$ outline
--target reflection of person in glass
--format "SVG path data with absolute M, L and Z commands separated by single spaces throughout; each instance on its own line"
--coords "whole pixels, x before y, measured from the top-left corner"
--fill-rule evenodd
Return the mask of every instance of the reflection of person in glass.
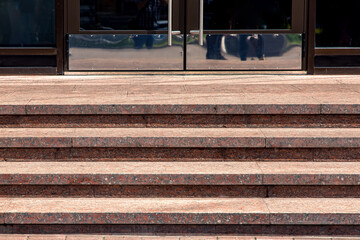
M 265 60 L 264 53 L 264 39 L 262 35 L 263 34 L 241 34 L 239 37 L 239 53 L 241 61 L 246 61 L 249 49 L 249 44 L 252 46 L 255 51 L 256 57 L 260 60 Z
M 231 29 L 232 25 L 231 19 L 234 14 L 234 4 L 228 1 L 225 3 L 221 1 L 209 1 L 205 2 L 205 6 L 209 9 L 204 10 L 215 13 L 208 22 L 206 27 L 213 30 L 226 29 Z M 206 36 L 206 44 L 207 48 L 206 59 L 223 60 L 227 59 L 221 54 L 221 43 L 224 35 L 216 34 L 210 34 Z
M 167 5 L 169 0 L 137 0 L 138 13 L 136 21 L 137 27 L 140 30 L 154 30 L 158 29 L 158 23 L 160 16 L 161 5 Z M 140 49 L 145 45 L 149 49 L 153 47 L 154 40 L 153 36 L 149 34 L 150 35 L 138 35 L 134 37 L 135 48 Z
M 206 59 L 225 60 L 227 59 L 225 57 L 221 55 L 221 43 L 223 36 L 224 35 L 207 35 L 206 37 L 207 51 L 206 55 Z

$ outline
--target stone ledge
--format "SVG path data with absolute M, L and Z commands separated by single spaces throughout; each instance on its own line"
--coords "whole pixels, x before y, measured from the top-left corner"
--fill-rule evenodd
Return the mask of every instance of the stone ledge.
M 179 148 L 288 148 L 360 148 L 360 128 L 334 128 L 330 129 L 322 128 L 225 128 L 0 128 L 0 147 L 5 148 L 22 148 L 75 147 L 143 147 L 148 148 L 152 147 Z
M 259 198 L 218 198 L 214 199 L 192 198 L 183 198 L 179 199 L 173 198 L 148 198 L 144 199 L 134 198 L 123 199 L 117 198 L 106 199 L 102 198 L 93 199 L 79 198 L 58 198 L 54 199 L 42 198 L 2 198 L 1 200 L 4 204 L 0 205 L 1 223 L 6 224 L 198 224 L 202 225 L 215 224 L 255 225 L 259 224 L 292 225 L 360 225 L 360 199 L 349 199 L 309 198 L 285 199 L 269 198 L 265 199 Z
M 30 164 L 26 162 L 0 162 L 0 184 L 5 185 L 119 185 L 304 185 L 350 185 L 355 186 L 360 184 L 360 163 L 354 162 L 302 162 L 298 163 L 288 162 L 167 162 L 72 162 L 65 163 L 57 162 L 34 162 Z

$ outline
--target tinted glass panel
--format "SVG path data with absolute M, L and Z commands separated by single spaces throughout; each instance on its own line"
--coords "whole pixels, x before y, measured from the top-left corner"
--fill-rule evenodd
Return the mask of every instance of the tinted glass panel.
M 317 10 L 316 33 L 316 47 L 360 47 L 360 31 L 359 24 L 360 0 L 344 0 L 340 1 L 336 0 L 317 0 Z
M 316 56 L 315 59 L 315 66 L 318 67 L 360 67 L 360 56 Z
M 0 67 L 56 67 L 57 60 L 57 56 L 14 56 L 2 55 L 1 57 L 0 55 Z
M 81 18 L 80 23 L 81 30 L 166 30 L 168 22 L 168 7 L 167 0 L 81 0 L 80 2 L 81 6 L 80 13 Z
M 90 35 L 86 34 L 76 34 L 74 35 L 69 35 L 69 70 L 82 70 L 89 71 L 98 70 L 98 71 L 109 70 L 183 70 L 184 40 L 183 35 L 176 35 L 172 36 L 172 46 L 168 46 L 168 34 L 94 34 Z
M 0 0 L 0 47 L 30 47 L 34 46 L 43 47 L 55 46 L 56 41 L 55 32 L 56 25 L 55 24 L 55 0 Z
M 292 0 L 204 0 L 204 26 L 206 30 L 239 29 L 291 29 Z
M 187 70 L 300 70 L 302 66 L 302 34 L 227 34 L 223 35 L 219 34 L 207 34 L 204 38 L 204 46 L 199 45 L 198 35 L 187 35 L 187 53 L 186 58 Z

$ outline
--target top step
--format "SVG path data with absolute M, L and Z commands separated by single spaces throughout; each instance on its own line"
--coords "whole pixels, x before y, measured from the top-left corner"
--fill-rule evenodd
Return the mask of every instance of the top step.
M 360 114 L 360 80 L 355 77 L 320 77 L 295 75 L 281 76 L 276 75 L 260 76 L 233 75 L 179 76 L 173 76 L 67 76 L 59 77 L 0 77 L 0 114 L 7 115 L 16 115 L 57 114 L 61 115 L 72 114 L 78 115 L 83 114 Z

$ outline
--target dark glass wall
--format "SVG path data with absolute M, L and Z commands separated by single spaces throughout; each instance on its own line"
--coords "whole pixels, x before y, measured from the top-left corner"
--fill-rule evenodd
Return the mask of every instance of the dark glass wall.
M 80 0 L 80 24 L 81 30 L 167 30 L 168 24 L 168 0 L 88 0 Z
M 292 0 L 204 0 L 204 26 L 206 30 L 238 29 L 291 29 L 292 4 Z
M 360 9 L 360 0 L 317 0 L 316 13 L 316 47 L 360 47 L 360 29 L 359 25 L 360 21 L 359 19 Z
M 0 0 L 0 47 L 56 47 L 56 28 L 55 9 L 56 7 L 55 0 Z

